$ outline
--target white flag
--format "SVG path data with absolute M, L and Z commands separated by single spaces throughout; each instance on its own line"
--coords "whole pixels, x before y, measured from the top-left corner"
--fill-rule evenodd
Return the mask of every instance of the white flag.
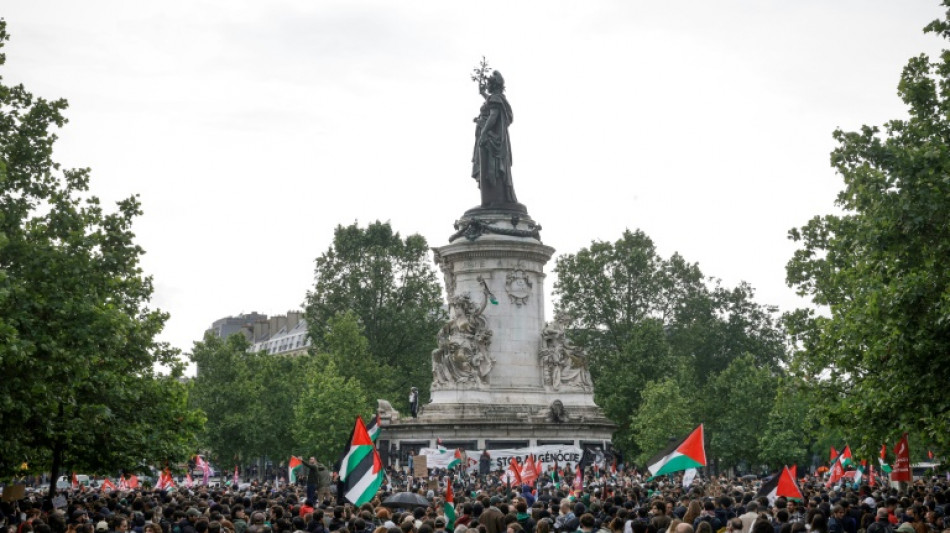
M 697 474 L 697 468 L 691 468 L 686 470 L 685 471 L 683 477 L 683 487 L 687 488 L 691 485 Z

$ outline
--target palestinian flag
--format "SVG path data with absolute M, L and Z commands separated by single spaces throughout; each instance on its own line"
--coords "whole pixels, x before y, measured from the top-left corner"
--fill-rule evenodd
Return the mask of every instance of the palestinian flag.
M 451 478 L 449 478 L 446 483 L 446 487 L 444 497 L 443 511 L 447 522 L 446 531 L 453 531 L 455 523 L 456 517 L 454 502 L 454 497 Z
M 839 458 L 839 462 L 841 463 L 842 467 L 846 467 L 852 463 L 852 455 L 849 444 L 845 448 L 841 454 Z
M 862 465 L 852 472 L 854 472 L 852 478 L 855 488 L 859 485 L 864 476 L 864 470 L 865 466 Z
M 885 474 L 890 474 L 892 470 L 891 466 L 884 462 L 884 460 L 880 459 L 879 459 L 879 464 L 881 472 Z
M 704 448 L 704 434 L 703 425 L 701 424 L 690 435 L 680 442 L 673 445 L 656 455 L 648 461 L 648 469 L 653 477 L 698 467 L 706 466 L 706 456 Z
M 299 475 L 302 471 L 304 467 L 302 460 L 296 457 L 297 456 L 292 456 L 288 463 L 288 483 L 292 484 L 296 483 Z
M 882 444 L 879 457 L 879 461 L 880 469 L 883 474 L 889 474 L 893 469 L 886 462 L 887 448 L 886 444 Z
M 454 468 L 462 464 L 462 459 L 463 457 L 461 449 L 458 448 L 454 450 L 453 458 L 448 465 L 448 469 Z
M 775 475 L 759 489 L 758 496 L 766 496 L 771 504 L 776 498 L 781 497 L 803 501 L 803 497 L 789 468 L 786 465 L 779 474 Z
M 344 481 L 344 497 L 353 504 L 358 507 L 372 499 L 380 488 L 385 475 L 382 466 L 382 462 L 361 418 L 357 416 L 355 426 L 348 450 L 341 463 L 340 470 L 340 476 Z
M 832 463 L 838 458 L 839 454 L 839 453 L 833 445 L 830 448 L 830 455 L 829 462 Z
M 378 412 L 369 423 L 366 427 L 368 433 L 372 442 L 376 442 L 378 438 L 381 431 L 381 420 Z

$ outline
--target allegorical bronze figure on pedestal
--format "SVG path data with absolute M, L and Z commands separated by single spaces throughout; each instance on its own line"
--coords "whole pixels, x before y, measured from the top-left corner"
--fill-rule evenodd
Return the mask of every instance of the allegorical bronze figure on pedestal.
M 476 138 L 472 160 L 472 176 L 478 184 L 481 192 L 481 207 L 485 209 L 526 212 L 525 207 L 518 203 L 513 184 L 511 171 L 512 163 L 512 153 L 509 132 L 509 128 L 513 121 L 513 112 L 505 94 L 505 80 L 497 70 L 490 72 L 484 57 L 479 67 L 474 70 L 472 79 L 478 83 L 480 94 L 485 98 L 479 114 L 474 120 L 476 127 Z

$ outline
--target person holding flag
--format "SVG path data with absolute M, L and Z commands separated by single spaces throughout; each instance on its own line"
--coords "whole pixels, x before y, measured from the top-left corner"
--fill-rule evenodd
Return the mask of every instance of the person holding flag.
M 328 468 L 317 460 L 314 456 L 311 456 L 307 463 L 303 463 L 299 458 L 295 458 L 307 469 L 306 480 L 306 490 L 308 502 L 314 503 L 318 502 L 317 497 L 321 501 L 330 496 L 330 473 Z
M 196 455 L 196 466 L 202 470 L 202 485 L 208 486 L 211 473 L 211 468 L 209 463 L 200 455 Z

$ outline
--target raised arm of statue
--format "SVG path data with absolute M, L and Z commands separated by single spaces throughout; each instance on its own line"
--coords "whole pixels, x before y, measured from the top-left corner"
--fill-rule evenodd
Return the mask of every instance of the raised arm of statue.
M 483 312 L 486 307 L 488 302 L 495 299 L 494 295 L 489 288 L 486 281 L 482 276 L 478 276 L 477 279 L 482 287 L 483 291 L 483 297 L 480 306 L 474 314 L 479 317 Z

